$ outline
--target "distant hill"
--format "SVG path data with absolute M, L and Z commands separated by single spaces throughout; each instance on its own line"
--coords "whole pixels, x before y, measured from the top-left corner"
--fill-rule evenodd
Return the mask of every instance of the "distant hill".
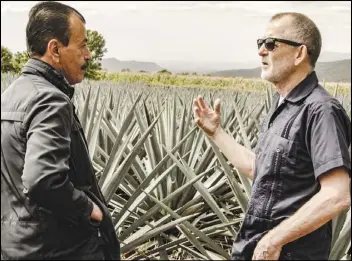
M 211 73 L 210 74 L 211 76 L 230 77 L 234 77 L 253 78 L 260 78 L 261 73 L 261 69 L 260 67 L 256 67 L 256 68 L 251 69 L 247 69 L 229 70 L 219 71 Z
M 347 59 L 343 60 L 330 62 L 318 62 L 316 66 L 316 72 L 318 77 L 320 81 L 324 80 L 328 82 L 351 82 L 351 59 Z M 255 78 L 260 78 L 261 70 L 260 66 L 252 69 L 228 70 L 220 71 L 211 73 L 212 76 L 231 77 Z
M 103 70 L 114 73 L 116 72 L 120 72 L 124 69 L 128 69 L 132 72 L 144 71 L 149 72 L 157 72 L 164 69 L 157 64 L 152 62 L 129 61 L 122 61 L 118 60 L 115 58 L 107 58 L 102 60 L 101 62 Z
M 243 77 L 252 77 L 253 72 L 250 71 L 254 68 L 258 71 L 255 75 L 260 75 L 260 70 L 256 67 L 260 65 L 260 58 L 258 55 L 257 59 L 242 61 L 193 61 L 171 60 L 153 60 L 149 62 L 135 61 L 122 61 L 115 58 L 104 58 L 102 61 L 102 66 L 105 71 L 112 72 L 120 72 L 124 69 L 128 69 L 133 72 L 143 71 L 152 72 L 156 72 L 165 69 L 173 73 L 177 73 L 186 72 L 191 73 L 196 72 L 201 74 L 205 74 L 217 72 L 238 70 L 239 76 L 243 75 Z M 344 53 L 325 51 L 321 52 L 318 62 L 330 62 L 351 59 L 351 53 Z
M 324 81 L 335 82 L 351 82 L 351 59 L 347 59 L 345 60 L 330 62 L 323 62 L 317 63 L 316 69 L 317 75 L 321 81 L 326 80 Z
M 175 73 L 186 72 L 190 73 L 195 72 L 199 73 L 204 74 L 210 73 L 215 71 L 235 69 L 249 69 L 258 66 L 260 60 L 252 61 L 241 62 L 211 61 L 173 61 L 155 61 L 156 63 L 165 68 L 169 71 Z
M 251 69 L 255 68 L 260 65 L 260 58 L 258 55 L 257 58 L 252 60 L 252 58 L 245 61 L 201 61 L 163 60 L 165 61 L 157 60 L 152 61 L 174 73 L 184 72 L 188 72 L 190 73 L 195 72 L 204 74 L 219 71 L 230 70 L 234 70 Z M 346 53 L 326 51 L 325 50 L 321 52 L 318 62 L 325 62 L 338 61 L 347 59 L 351 59 L 351 53 Z
M 324 51 L 323 53 L 322 51 L 319 57 L 318 62 L 327 62 L 338 61 L 342 60 L 351 59 L 351 53 L 342 53 L 336 52 Z

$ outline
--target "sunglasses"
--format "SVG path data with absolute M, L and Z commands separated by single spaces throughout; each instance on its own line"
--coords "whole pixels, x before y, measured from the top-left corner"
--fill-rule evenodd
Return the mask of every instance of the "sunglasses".
M 296 42 L 288 40 L 278 38 L 274 38 L 270 37 L 269 38 L 263 39 L 259 39 L 257 40 L 258 50 L 260 49 L 263 43 L 265 44 L 265 48 L 269 51 L 272 51 L 276 47 L 275 42 L 280 42 L 285 43 L 292 46 L 299 46 L 303 45 L 303 44 Z

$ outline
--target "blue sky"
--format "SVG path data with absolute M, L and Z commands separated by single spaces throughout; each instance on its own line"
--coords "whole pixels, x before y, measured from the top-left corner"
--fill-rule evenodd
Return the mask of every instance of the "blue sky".
M 239 62 L 258 59 L 256 47 L 256 39 L 264 33 L 265 27 L 271 16 L 277 12 L 288 11 L 302 12 L 312 18 L 320 28 L 323 39 L 323 51 L 346 52 L 350 53 L 351 47 L 351 1 L 322 2 L 318 1 L 277 1 L 257 2 L 197 1 L 131 2 L 123 1 L 111 2 L 59 1 L 77 8 L 84 15 L 87 21 L 86 28 L 99 31 L 105 38 L 108 51 L 104 57 L 114 57 L 120 60 L 156 61 L 171 60 L 196 61 L 212 61 Z M 19 2 L 1 1 L 1 44 L 10 48 L 13 52 L 25 50 L 25 30 L 29 10 L 37 1 Z

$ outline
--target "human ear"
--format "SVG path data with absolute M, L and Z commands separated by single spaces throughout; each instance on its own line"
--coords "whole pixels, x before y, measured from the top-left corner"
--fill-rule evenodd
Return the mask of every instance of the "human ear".
M 296 54 L 295 60 L 295 64 L 296 66 L 302 62 L 307 56 L 308 58 L 308 50 L 306 46 L 304 45 L 302 45 L 298 47 L 298 50 Z
M 59 48 L 59 42 L 55 39 L 53 39 L 49 41 L 47 48 L 48 53 L 54 62 L 59 63 L 60 59 Z

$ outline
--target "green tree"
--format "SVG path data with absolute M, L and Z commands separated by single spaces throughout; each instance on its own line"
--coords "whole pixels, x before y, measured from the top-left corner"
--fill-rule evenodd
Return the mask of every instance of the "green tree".
M 26 62 L 29 60 L 29 56 L 27 51 L 23 51 L 21 52 L 17 52 L 14 54 L 12 62 L 14 70 L 15 73 L 19 74 L 21 71 Z
M 89 62 L 88 67 L 86 71 L 85 78 L 90 79 L 96 80 L 100 79 L 103 74 L 102 74 L 98 72 L 102 70 L 101 63 L 102 58 L 107 51 L 107 48 L 105 48 L 105 44 L 106 44 L 105 40 L 102 35 L 97 32 L 98 31 L 90 30 L 88 28 L 87 32 L 88 46 L 90 50 L 92 56 L 92 60 Z
M 90 50 L 92 56 L 92 60 L 88 64 L 88 66 L 85 75 L 86 78 L 96 80 L 101 79 L 105 74 L 101 72 L 102 68 L 101 66 L 101 62 L 103 55 L 108 51 L 105 47 L 105 40 L 101 34 L 96 31 L 92 30 L 87 30 L 87 37 L 88 41 L 87 43 Z M 1 66 L 2 72 L 13 71 L 19 74 L 24 64 L 28 61 L 29 57 L 27 51 L 18 52 L 13 56 L 8 48 L 1 46 Z
M 7 47 L 1 46 L 1 72 L 5 72 L 3 73 L 9 72 L 13 72 L 14 70 L 14 68 L 12 62 L 13 58 L 13 54 L 11 52 Z
M 162 74 L 167 74 L 171 75 L 172 73 L 165 69 L 162 70 L 157 73 Z

